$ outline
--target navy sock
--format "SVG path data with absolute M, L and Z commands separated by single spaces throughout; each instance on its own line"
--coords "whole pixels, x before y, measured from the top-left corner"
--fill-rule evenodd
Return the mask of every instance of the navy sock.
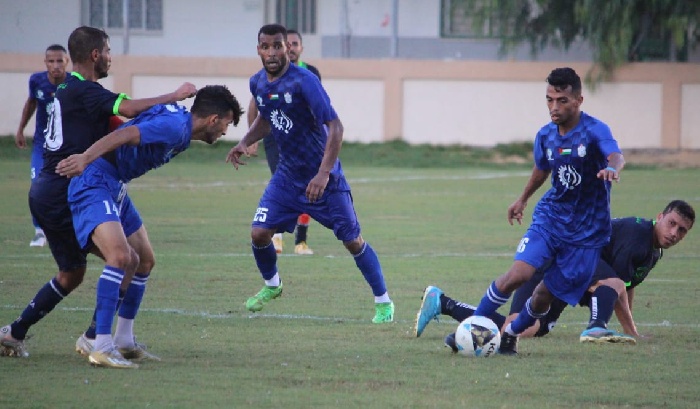
M 95 312 L 96 322 L 96 334 L 111 334 L 113 321 L 119 297 L 119 288 L 123 279 L 124 271 L 116 267 L 105 265 L 104 269 L 97 283 L 96 296 L 96 308 Z
M 54 309 L 56 305 L 62 301 L 69 293 L 59 284 L 56 278 L 53 278 L 42 287 L 20 315 L 11 325 L 11 334 L 15 339 L 22 340 L 26 338 L 26 334 L 31 326 L 35 324 Z
M 612 288 L 608 286 L 599 286 L 593 293 L 589 304 L 590 312 L 590 320 L 587 328 L 590 329 L 595 327 L 606 328 L 614 310 L 614 306 L 619 294 Z
M 374 295 L 378 297 L 386 293 L 387 291 L 380 263 L 377 255 L 369 243 L 365 242 L 363 247 L 359 254 L 354 255 L 354 259 L 357 266 L 362 273 L 365 279 L 370 286 Z
M 306 242 L 307 240 L 308 225 L 301 224 L 297 224 L 296 228 L 295 239 L 295 244 L 299 244 L 302 242 Z
M 271 280 L 277 273 L 277 268 L 276 264 L 277 260 L 277 253 L 271 241 L 267 246 L 261 247 L 257 247 L 252 244 L 253 253 L 257 266 L 262 276 L 266 280 Z
M 137 314 L 145 292 L 147 283 L 149 277 L 149 273 L 136 273 L 127 289 L 122 302 L 118 309 L 120 317 L 128 319 L 134 319 Z
M 490 285 L 473 315 L 490 317 L 496 310 L 507 302 L 511 295 L 502 293 L 498 290 L 494 281 Z
M 538 319 L 543 319 L 547 314 L 549 308 L 545 311 L 541 313 L 536 312 L 531 309 L 531 303 L 532 297 L 530 297 L 523 308 L 519 313 L 515 320 L 510 323 L 510 328 L 516 335 L 521 333 L 531 326 L 535 324 Z
M 476 307 L 472 305 L 454 300 L 447 296 L 442 294 L 440 298 L 441 308 L 441 313 L 450 316 L 457 321 L 460 322 L 474 315 Z M 496 312 L 488 316 L 498 327 L 500 329 L 503 325 L 505 323 L 506 317 Z

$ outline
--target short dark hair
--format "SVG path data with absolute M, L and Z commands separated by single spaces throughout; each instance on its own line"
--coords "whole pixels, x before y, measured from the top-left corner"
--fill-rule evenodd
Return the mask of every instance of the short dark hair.
M 109 39 L 109 37 L 104 30 L 87 26 L 81 26 L 73 31 L 69 36 L 68 45 L 71 60 L 75 63 L 82 63 L 87 62 L 90 58 L 92 51 L 96 49 L 101 52 L 105 45 Z
M 563 90 L 571 86 L 571 90 L 573 94 L 579 94 L 582 88 L 580 76 L 571 68 L 565 67 L 563 68 L 557 68 L 551 71 L 546 80 L 550 85 Z
M 270 35 L 283 34 L 284 40 L 287 41 L 287 36 L 288 32 L 286 28 L 282 25 L 278 24 L 268 24 L 261 27 L 258 33 L 257 40 L 258 42 L 261 34 Z
M 243 111 L 239 102 L 225 85 L 208 85 L 197 91 L 193 104 L 190 110 L 192 114 L 202 117 L 214 114 L 221 116 L 225 116 L 230 110 L 233 114 L 233 124 L 237 125 L 244 111 Z
M 46 52 L 51 51 L 61 51 L 65 53 L 67 53 L 67 51 L 62 45 L 58 44 L 52 44 L 46 48 Z
M 301 33 L 300 33 L 296 30 L 292 29 L 288 29 L 287 32 L 287 36 L 291 34 L 295 34 L 299 37 L 300 43 L 301 44 L 303 44 L 303 39 Z
M 669 213 L 675 211 L 684 218 L 691 222 L 691 224 L 694 224 L 695 218 L 695 212 L 692 206 L 686 202 L 682 200 L 672 200 L 666 207 L 662 212 L 664 215 Z

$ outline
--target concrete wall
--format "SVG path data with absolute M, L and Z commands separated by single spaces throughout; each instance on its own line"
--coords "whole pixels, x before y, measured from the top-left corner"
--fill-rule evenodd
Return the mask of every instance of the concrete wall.
M 545 103 L 545 78 L 552 68 L 569 65 L 583 76 L 590 66 L 586 63 L 573 63 L 453 61 L 357 60 L 323 59 L 315 63 L 323 74 L 323 82 L 345 126 L 347 141 L 378 142 L 400 138 L 411 143 L 452 144 L 491 146 L 500 143 L 532 140 L 537 130 L 549 120 Z M 595 91 L 585 90 L 583 110 L 607 122 L 624 148 L 700 149 L 700 122 L 697 112 L 700 107 L 700 64 L 639 63 L 627 66 L 619 71 L 614 82 L 601 84 Z M 198 86 L 216 83 L 226 84 L 245 105 L 249 100 L 248 77 L 260 68 L 259 59 L 198 58 L 119 56 L 114 58 L 109 78 L 103 80 L 103 85 L 118 92 L 126 92 L 137 98 L 170 92 L 186 79 Z M 14 133 L 27 93 L 27 80 L 31 72 L 43 69 L 43 54 L 0 54 L 0 86 L 4 93 L 4 103 L 0 105 L 0 134 Z M 226 135 L 230 139 L 240 139 L 246 130 L 243 124 Z M 34 128 L 27 127 L 27 135 Z

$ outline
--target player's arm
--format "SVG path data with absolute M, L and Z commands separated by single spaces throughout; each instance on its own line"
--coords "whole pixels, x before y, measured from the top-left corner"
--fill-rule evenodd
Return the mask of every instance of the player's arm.
M 330 173 L 333 169 L 338 158 L 342 143 L 344 129 L 340 119 L 336 118 L 325 123 L 328 128 L 328 134 L 324 154 L 320 166 L 316 175 L 311 180 L 307 186 L 306 191 L 306 198 L 312 203 L 319 199 L 323 194 L 330 178 Z
M 254 98 L 251 98 L 246 115 L 248 127 L 250 128 L 258 115 L 258 111 L 256 103 Z M 257 156 L 259 142 L 256 142 L 248 146 L 248 154 L 253 156 Z
M 36 100 L 30 96 L 26 101 L 23 108 L 19 126 L 15 135 L 15 143 L 18 148 L 26 148 L 26 139 L 24 135 L 24 130 L 35 111 L 37 106 Z
M 633 308 L 633 301 L 634 297 L 635 289 L 634 287 L 627 289 L 626 293 L 628 301 L 628 305 L 631 312 Z
M 529 199 L 544 183 L 547 179 L 550 173 L 550 170 L 543 170 L 535 166 L 534 166 L 530 177 L 520 197 L 512 204 L 508 207 L 508 220 L 511 225 L 513 225 L 513 219 L 517 220 L 518 224 L 522 224 L 523 213 Z
M 110 152 L 123 145 L 139 145 L 141 138 L 139 127 L 132 125 L 117 130 L 100 139 L 96 142 L 82 154 L 74 154 L 59 162 L 55 172 L 63 176 L 72 177 L 80 175 L 89 164 L 106 153 Z
M 241 165 L 245 165 L 245 162 L 241 161 L 240 159 L 242 155 L 250 156 L 248 148 L 251 145 L 258 142 L 271 132 L 271 128 L 270 123 L 259 115 L 257 115 L 248 131 L 235 147 L 231 149 L 227 155 L 226 162 L 230 162 L 236 170 Z
M 628 298 L 628 291 L 623 291 L 618 298 L 615 304 L 614 309 L 616 316 L 622 327 L 624 333 L 637 337 L 640 335 L 637 331 L 636 325 L 633 319 L 632 312 L 630 307 L 631 305 Z
M 128 118 L 132 118 L 144 111 L 156 105 L 172 103 L 186 99 L 194 96 L 197 90 L 195 86 L 189 82 L 185 82 L 177 89 L 173 92 L 156 97 L 129 100 L 125 94 L 119 94 L 119 98 L 115 102 L 113 110 L 113 115 L 120 115 Z

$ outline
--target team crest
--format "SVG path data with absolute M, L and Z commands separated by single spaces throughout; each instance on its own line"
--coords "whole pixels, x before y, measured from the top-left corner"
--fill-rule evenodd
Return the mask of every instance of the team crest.
M 579 144 L 577 152 L 579 157 L 585 157 L 586 155 L 586 146 L 583 144 Z
M 291 119 L 287 116 L 286 116 L 282 110 L 273 110 L 270 115 L 270 121 L 272 125 L 277 129 L 284 132 L 286 135 L 293 128 L 293 123 Z
M 286 103 L 289 104 L 292 102 L 292 96 L 289 92 L 285 92 L 284 97 Z
M 572 165 L 561 166 L 558 170 L 558 175 L 559 181 L 566 189 L 571 190 L 575 188 L 580 185 L 582 178 L 580 174 L 576 170 Z

